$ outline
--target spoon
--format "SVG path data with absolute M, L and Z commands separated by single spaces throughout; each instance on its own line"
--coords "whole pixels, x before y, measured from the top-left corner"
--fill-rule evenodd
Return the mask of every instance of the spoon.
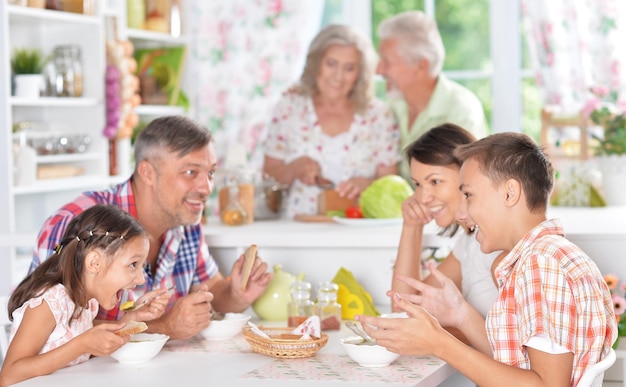
M 360 325 L 353 321 L 346 321 L 346 326 L 353 332 L 359 336 L 364 339 L 364 343 L 368 345 L 376 345 L 376 341 L 364 331 Z
M 174 286 L 170 286 L 169 288 L 157 295 L 153 297 L 143 300 L 140 304 L 136 304 L 132 301 L 128 301 L 121 306 L 120 309 L 121 310 L 125 312 L 131 312 L 136 311 L 148 305 L 153 299 L 174 289 L 176 287 Z

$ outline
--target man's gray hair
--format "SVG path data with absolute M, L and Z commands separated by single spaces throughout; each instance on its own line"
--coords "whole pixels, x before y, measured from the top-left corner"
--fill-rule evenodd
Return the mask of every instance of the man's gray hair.
M 421 11 L 410 11 L 396 15 L 381 22 L 379 25 L 377 33 L 380 40 L 391 39 L 397 39 L 398 43 L 397 49 L 402 57 L 409 63 L 413 64 L 422 59 L 428 60 L 429 64 L 429 74 L 434 77 L 438 76 L 442 69 L 445 56 L 445 49 L 435 21 L 427 16 Z
M 138 135 L 134 145 L 135 162 L 138 166 L 140 161 L 158 158 L 164 153 L 176 153 L 178 157 L 182 157 L 196 150 L 206 146 L 212 141 L 212 135 L 210 131 L 192 119 L 182 116 L 164 116 L 152 120 Z

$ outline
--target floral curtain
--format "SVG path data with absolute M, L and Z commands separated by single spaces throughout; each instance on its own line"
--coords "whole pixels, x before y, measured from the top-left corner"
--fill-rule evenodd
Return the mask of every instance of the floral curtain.
M 190 96 L 193 109 L 193 116 L 214 133 L 219 161 L 223 162 L 229 145 L 236 143 L 243 145 L 251 166 L 260 168 L 262 159 L 258 144 L 264 139 L 266 123 L 281 92 L 298 79 L 307 47 L 312 36 L 319 28 L 323 7 L 323 1 L 315 0 L 195 0 L 190 2 L 188 26 L 191 38 L 187 76 L 194 94 Z
M 524 26 L 528 42 L 530 56 L 537 73 L 536 77 L 538 85 L 543 94 L 545 104 L 560 107 L 565 111 L 578 111 L 593 97 L 590 93 L 591 88 L 605 92 L 619 93 L 624 91 L 626 84 L 626 47 L 623 42 L 626 32 L 626 1 L 620 0 L 522 0 L 522 10 Z

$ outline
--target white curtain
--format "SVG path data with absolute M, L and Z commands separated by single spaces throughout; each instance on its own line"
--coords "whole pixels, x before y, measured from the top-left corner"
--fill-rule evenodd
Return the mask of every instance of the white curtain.
M 319 30 L 324 0 L 191 0 L 188 12 L 188 25 L 191 39 L 187 70 L 187 81 L 193 93 L 190 97 L 193 108 L 193 117 L 212 130 L 215 136 L 218 159 L 222 162 L 230 145 L 236 143 L 243 145 L 251 166 L 260 168 L 262 160 L 259 144 L 264 139 L 266 123 L 281 92 L 298 79 L 308 45 L 312 37 Z
M 533 66 L 537 70 L 536 79 L 544 98 L 544 104 L 559 107 L 564 111 L 573 112 L 579 110 L 594 97 L 590 92 L 590 88 L 603 89 L 616 96 L 623 93 L 626 88 L 626 46 L 623 42 L 626 37 L 626 0 L 522 0 L 523 20 Z

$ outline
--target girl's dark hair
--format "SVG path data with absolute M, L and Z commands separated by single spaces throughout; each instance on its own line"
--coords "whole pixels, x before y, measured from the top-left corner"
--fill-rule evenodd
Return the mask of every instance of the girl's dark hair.
M 70 321 L 79 316 L 89 301 L 82 282 L 82 278 L 85 256 L 95 249 L 100 250 L 106 258 L 111 260 L 117 251 L 133 238 L 147 235 L 138 221 L 125 211 L 113 205 L 96 205 L 81 213 L 71 220 L 66 230 L 61 243 L 55 248 L 55 252 L 20 283 L 10 297 L 7 307 L 11 321 L 13 312 L 28 300 L 41 295 L 47 290 L 57 284 L 63 284 L 76 307 Z
M 447 166 L 454 165 L 460 168 L 461 164 L 461 160 L 455 155 L 455 151 L 458 147 L 475 142 L 476 138 L 471 133 L 457 125 L 450 123 L 446 123 L 432 128 L 423 134 L 405 149 L 406 161 L 410 164 L 411 160 L 415 160 L 423 164 L 439 166 Z M 442 229 L 439 235 L 453 235 L 458 230 L 459 224 L 453 224 Z

